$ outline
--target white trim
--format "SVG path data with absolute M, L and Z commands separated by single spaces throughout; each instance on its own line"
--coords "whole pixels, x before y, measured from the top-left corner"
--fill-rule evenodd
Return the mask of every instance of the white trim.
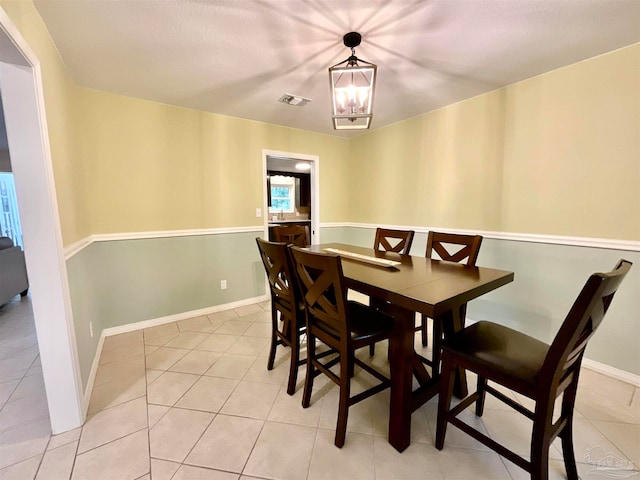
M 58 434 L 81 425 L 84 419 L 82 386 L 63 245 L 49 139 L 43 85 L 39 60 L 4 10 L 0 7 L 0 81 L 3 91 L 3 103 L 13 170 L 24 238 L 26 262 L 32 296 L 32 303 L 52 433 Z
M 321 227 L 330 226 L 344 226 L 348 227 L 374 229 L 378 227 L 413 230 L 417 233 L 422 233 L 426 234 L 431 230 L 435 230 L 448 233 L 469 234 L 478 234 L 490 239 L 562 245 L 609 249 L 614 250 L 640 251 L 640 241 L 633 241 L 584 237 L 577 237 L 520 233 L 499 232 L 489 231 L 455 229 L 435 227 L 413 226 L 386 225 L 372 224 L 350 223 L 341 224 L 321 224 Z
M 88 411 L 93 390 L 95 379 L 100 362 L 100 359 L 106 335 L 103 329 L 97 347 L 96 354 L 93 361 L 89 376 L 87 381 L 87 385 L 84 392 L 84 415 L 86 419 Z
M 582 364 L 583 367 L 595 372 L 635 386 L 636 387 L 640 388 L 640 376 L 596 361 L 584 358 Z
M 92 236 L 88 236 L 72 244 L 65 247 L 64 250 L 65 260 L 68 260 L 76 254 L 82 250 L 90 245 L 93 241 Z

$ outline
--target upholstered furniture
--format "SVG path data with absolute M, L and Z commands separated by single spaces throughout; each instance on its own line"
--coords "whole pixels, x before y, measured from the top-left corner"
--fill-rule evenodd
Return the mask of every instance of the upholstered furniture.
M 14 245 L 12 240 L 8 237 L 0 237 L 0 305 L 4 305 L 15 296 L 19 294 L 23 296 L 27 295 L 29 286 L 28 281 L 24 254 L 20 247 Z

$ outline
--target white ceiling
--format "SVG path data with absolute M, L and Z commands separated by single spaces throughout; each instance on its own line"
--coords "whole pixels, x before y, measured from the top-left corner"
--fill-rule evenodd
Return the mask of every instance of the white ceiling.
M 242 0 L 34 0 L 37 7 L 58 48 L 73 79 L 81 86 L 180 106 L 330 134 L 352 136 L 354 132 L 336 132 L 331 128 L 328 67 L 347 58 L 350 52 L 342 43 L 342 35 L 355 30 L 363 35 L 362 45 L 355 50 L 358 57 L 378 65 L 379 75 L 374 102 L 374 129 L 591 57 L 640 41 L 640 0 Z M 285 92 L 313 99 L 306 107 L 288 106 L 277 101 Z

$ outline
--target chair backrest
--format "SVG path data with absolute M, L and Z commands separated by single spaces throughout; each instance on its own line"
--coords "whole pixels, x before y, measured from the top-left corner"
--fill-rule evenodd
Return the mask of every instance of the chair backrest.
M 573 373 L 577 373 L 580 367 L 583 355 L 588 342 L 599 326 L 610 305 L 619 286 L 631 267 L 632 263 L 626 260 L 620 260 L 612 271 L 608 273 L 595 273 L 590 276 L 574 303 L 553 341 L 549 349 L 542 368 L 540 381 L 546 387 L 556 385 Z
M 281 226 L 273 227 L 273 231 L 276 242 L 282 242 L 296 246 L 305 247 L 309 245 L 310 243 L 309 227 L 302 225 L 289 225 L 285 226 Z
M 409 254 L 415 232 L 411 230 L 398 230 L 378 228 L 377 227 L 374 244 L 374 249 L 378 250 L 394 252 L 402 254 Z
M 296 289 L 296 279 L 292 268 L 292 264 L 286 243 L 269 242 L 257 237 L 256 240 L 264 267 L 268 278 L 273 302 L 282 304 L 288 308 L 295 310 L 294 306 L 297 305 L 298 293 Z
M 307 315 L 307 327 L 320 329 L 334 337 L 336 341 L 343 344 L 349 341 L 347 313 L 347 290 L 344 286 L 344 280 L 342 266 L 340 257 L 335 254 L 312 252 L 296 247 L 290 247 L 298 284 L 304 302 Z
M 466 235 L 445 233 L 430 231 L 428 235 L 426 253 L 426 258 L 437 258 L 432 255 L 436 253 L 441 260 L 453 262 L 461 263 L 466 259 L 465 265 L 474 266 L 476 262 L 483 237 L 479 235 Z

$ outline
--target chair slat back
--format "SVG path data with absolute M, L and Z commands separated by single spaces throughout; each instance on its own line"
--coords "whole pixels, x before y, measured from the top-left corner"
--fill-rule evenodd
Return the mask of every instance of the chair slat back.
M 375 237 L 374 246 L 375 250 L 389 251 L 401 254 L 409 254 L 415 232 L 411 230 L 400 230 L 377 228 Z
M 426 253 L 426 258 L 435 258 L 434 253 L 442 260 L 452 262 L 461 263 L 466 260 L 465 264 L 471 266 L 475 266 L 481 244 L 483 237 L 480 235 L 468 235 L 445 233 L 430 231 L 428 235 Z
M 598 273 L 592 274 L 579 294 L 552 343 L 543 366 L 541 376 L 541 382 L 548 383 L 558 382 L 573 372 L 579 369 L 584 352 L 589 341 L 601 323 L 619 286 L 631 267 L 632 263 L 626 260 L 620 260 L 612 271 L 608 273 Z
M 343 272 L 340 257 L 335 254 L 312 252 L 296 247 L 291 247 L 291 251 L 298 283 L 304 301 L 307 314 L 307 323 L 309 328 L 316 327 L 332 335 L 339 341 L 347 341 L 348 337 L 346 306 L 346 290 L 343 285 L 344 281 Z
M 281 242 L 301 247 L 307 247 L 310 243 L 309 236 L 309 227 L 302 225 L 289 225 L 285 226 L 278 226 L 273 228 L 274 236 L 277 242 Z
M 297 303 L 297 293 L 294 282 L 296 281 L 292 267 L 291 260 L 285 243 L 272 242 L 266 241 L 258 237 L 256 240 L 264 267 L 268 278 L 273 302 L 283 303 L 289 308 L 293 309 Z

